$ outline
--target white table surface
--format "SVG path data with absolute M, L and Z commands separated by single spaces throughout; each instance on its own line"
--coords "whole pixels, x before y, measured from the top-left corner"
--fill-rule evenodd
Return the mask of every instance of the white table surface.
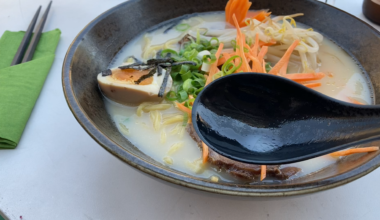
M 364 177 L 346 185 L 330 190 L 313 194 L 294 197 L 278 198 L 245 198 L 219 195 L 180 187 L 148 176 L 120 161 L 102 148 L 85 132 L 72 115 L 65 101 L 61 85 L 61 67 L 67 48 L 79 31 L 88 23 L 99 14 L 123 1 L 123 0 L 55 0 L 44 31 L 60 28 L 62 33 L 55 61 L 31 116 L 18 147 L 14 150 L 0 150 L 0 210 L 10 219 L 38 220 L 51 219 L 173 219 L 263 219 L 270 220 L 279 219 L 283 220 L 306 219 L 340 219 L 344 220 L 371 219 L 376 220 L 380 219 L 380 168 Z M 0 0 L 0 34 L 7 30 L 17 31 L 26 29 L 38 5 L 46 6 L 49 0 Z M 362 0 L 335 0 L 335 5 L 365 20 L 361 10 Z M 379 30 L 379 26 L 373 25 Z

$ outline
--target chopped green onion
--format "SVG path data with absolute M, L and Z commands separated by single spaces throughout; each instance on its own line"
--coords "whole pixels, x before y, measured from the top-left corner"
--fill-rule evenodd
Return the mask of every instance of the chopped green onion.
M 192 75 L 191 71 L 189 71 L 183 74 L 181 74 L 181 77 L 183 81 L 184 81 L 192 77 Z
M 176 88 L 175 91 L 178 92 L 182 90 L 183 90 L 182 83 L 183 85 L 182 81 L 181 84 L 176 84 Z
M 268 72 L 272 69 L 270 61 L 269 63 L 268 61 L 265 65 L 266 72 Z
M 192 77 L 192 72 L 191 74 L 190 67 L 187 65 L 182 65 L 179 73 L 180 74 L 183 81 Z
M 236 41 L 237 40 L 231 40 L 231 44 L 234 49 L 235 50 L 237 46 Z
M 202 87 L 198 89 L 194 92 L 193 96 L 196 98 L 199 93 L 205 88 L 203 87 Z
M 178 53 L 175 51 L 171 49 L 164 49 L 166 50 L 162 50 L 161 55 L 161 56 L 165 57 L 169 52 L 171 55 L 177 55 L 178 57 Z
M 198 78 L 193 80 L 192 81 L 191 83 L 193 87 L 197 88 L 204 87 L 205 85 L 205 79 L 202 79 Z
M 177 100 L 177 97 L 175 92 L 173 91 L 169 91 L 171 92 L 168 92 L 166 96 L 166 100 L 171 101 L 173 101 Z
M 190 68 L 189 65 L 182 65 L 179 73 L 182 74 L 184 74 L 189 71 Z
M 209 41 L 205 39 L 201 39 L 201 44 L 205 47 L 207 48 L 211 46 L 210 41 Z
M 191 43 L 190 46 L 191 48 L 195 49 L 198 45 L 198 43 Z
M 179 24 L 174 28 L 178 31 L 183 32 L 190 28 L 190 25 L 188 24 Z
M 212 37 L 209 42 L 210 42 L 210 45 L 214 46 L 218 46 L 219 44 L 219 39 L 215 37 Z M 217 42 L 213 44 L 213 41 L 215 41 Z
M 204 46 L 200 44 L 201 45 L 197 45 L 197 47 L 195 49 L 199 52 L 205 50 L 205 47 Z
M 177 95 L 177 100 L 180 102 L 182 102 L 188 99 L 188 95 L 186 91 L 182 90 L 178 92 Z
M 184 106 L 190 109 L 192 109 L 192 107 L 191 102 L 192 104 L 195 100 L 195 98 L 191 98 L 193 99 L 188 99 L 184 104 Z
M 214 63 L 216 61 L 216 57 L 215 54 L 210 54 L 212 55 L 204 55 L 203 58 L 203 63 L 210 64 Z
M 192 60 L 197 57 L 198 53 L 198 52 L 196 49 L 192 49 L 192 50 L 184 52 L 183 56 L 188 60 Z
M 216 54 L 217 50 L 215 49 L 211 49 L 213 50 L 210 50 L 211 55 L 212 54 Z
M 233 73 L 238 69 L 241 67 L 242 63 L 242 58 L 240 56 L 234 55 L 236 56 L 233 56 L 226 61 L 223 65 L 221 69 L 224 73 L 226 75 L 232 74 Z M 233 59 L 240 59 L 240 62 L 238 66 L 235 66 L 235 63 L 231 61 L 235 60 Z
M 212 79 L 214 80 L 219 78 L 223 76 L 224 76 L 224 72 L 222 71 L 221 71 L 217 72 L 217 73 L 213 75 Z
M 174 81 L 177 81 L 181 79 L 180 76 L 179 72 L 173 72 L 175 71 L 171 72 L 171 76 Z
M 194 86 L 192 84 L 192 79 L 189 78 L 185 80 L 182 86 L 183 86 L 183 88 L 188 94 L 192 94 L 194 91 Z
M 187 42 L 183 44 L 183 50 L 182 48 L 183 51 L 181 55 L 182 55 L 187 51 L 191 51 L 192 50 L 191 45 L 192 44 L 194 43 L 191 42 Z
M 194 66 L 190 66 L 190 69 L 194 70 L 198 70 L 201 66 L 202 65 L 202 61 L 201 61 L 197 58 L 192 59 L 191 61 L 196 63 L 198 65 Z
M 205 76 L 203 74 L 194 72 L 193 75 L 197 77 L 197 78 L 204 79 L 205 79 Z

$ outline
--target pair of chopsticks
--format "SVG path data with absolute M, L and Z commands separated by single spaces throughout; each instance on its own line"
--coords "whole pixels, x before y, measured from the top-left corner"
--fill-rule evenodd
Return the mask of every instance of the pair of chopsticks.
M 50 2 L 37 27 L 33 36 L 32 38 L 32 36 L 35 25 L 37 21 L 37 19 L 41 9 L 40 5 L 30 24 L 23 38 L 15 56 L 11 64 L 11 66 L 30 61 L 32 58 L 37 45 L 40 39 L 42 32 L 44 26 L 52 3 L 52 1 L 50 1 Z

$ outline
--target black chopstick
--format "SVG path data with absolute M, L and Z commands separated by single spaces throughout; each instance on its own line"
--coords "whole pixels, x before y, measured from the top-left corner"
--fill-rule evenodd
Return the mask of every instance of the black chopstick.
M 37 19 L 41 9 L 41 7 L 40 5 L 34 16 L 24 36 L 11 64 L 11 66 L 16 65 L 20 63 L 26 50 L 33 32 L 34 27 L 37 21 Z
M 52 2 L 51 0 L 38 25 L 30 43 L 26 52 L 22 60 L 22 63 L 30 61 L 32 58 L 37 45 L 41 36 L 44 25 L 47 19 L 48 13 L 50 9 Z

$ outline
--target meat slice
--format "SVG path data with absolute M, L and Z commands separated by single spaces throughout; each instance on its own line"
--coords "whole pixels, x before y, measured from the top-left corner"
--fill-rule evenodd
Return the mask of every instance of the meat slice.
M 232 160 L 221 155 L 217 153 L 211 149 L 209 149 L 208 162 L 214 167 L 220 170 L 222 170 L 234 176 L 239 178 L 248 180 L 252 180 L 260 176 L 261 170 L 261 166 L 257 165 L 244 163 Z M 288 178 L 296 174 L 300 171 L 300 168 L 294 167 L 288 167 L 282 168 L 278 165 L 267 165 L 267 175 L 283 180 Z M 187 131 L 190 135 L 194 141 L 196 141 L 199 147 L 202 148 L 202 142 L 201 140 L 195 131 L 191 124 L 187 126 Z

